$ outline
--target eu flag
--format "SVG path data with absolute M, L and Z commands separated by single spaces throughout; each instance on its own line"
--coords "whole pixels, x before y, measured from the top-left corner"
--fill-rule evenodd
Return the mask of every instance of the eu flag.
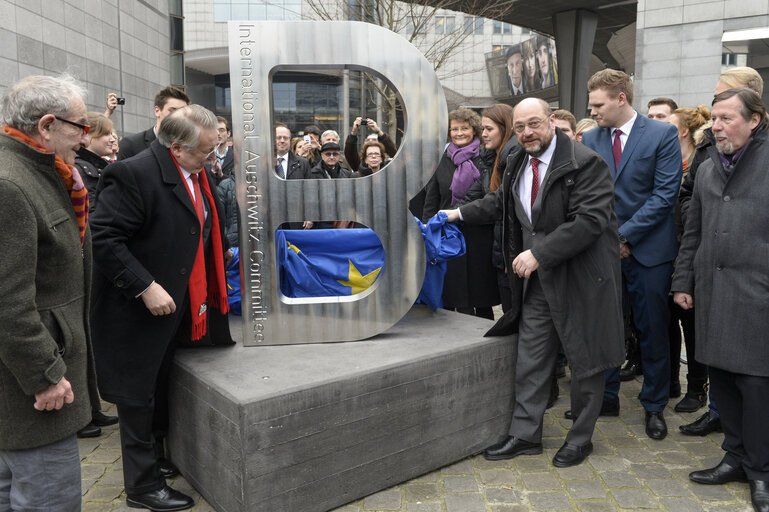
M 348 296 L 363 292 L 373 284 L 385 264 L 384 249 L 377 235 L 371 229 L 312 229 L 310 230 L 277 230 L 275 239 L 281 292 L 287 297 L 294 298 Z

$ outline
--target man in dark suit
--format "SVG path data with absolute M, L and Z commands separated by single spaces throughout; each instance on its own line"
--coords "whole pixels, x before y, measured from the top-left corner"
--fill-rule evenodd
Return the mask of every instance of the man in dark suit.
M 211 170 L 216 180 L 217 185 L 232 174 L 234 167 L 234 152 L 230 146 L 231 132 L 227 119 L 221 116 L 217 116 L 217 146 L 215 152 L 216 158 L 212 160 L 211 166 Z
M 132 158 L 112 164 L 104 170 L 99 187 L 100 206 L 90 221 L 94 236 L 94 269 L 91 317 L 98 377 L 104 398 L 117 404 L 120 426 L 125 488 L 129 506 L 144 507 L 157 511 L 186 509 L 193 505 L 192 499 L 168 487 L 163 477 L 179 474 L 175 467 L 164 459 L 162 437 L 167 426 L 168 375 L 178 343 L 211 344 L 232 344 L 226 316 L 228 308 L 224 267 L 231 252 L 224 253 L 224 231 L 222 209 L 214 184 L 202 169 L 216 147 L 217 123 L 214 114 L 197 104 L 177 109 L 160 123 L 157 140 L 147 150 Z
M 572 140 L 555 127 L 553 113 L 542 99 L 528 98 L 519 103 L 514 110 L 514 129 L 523 150 L 509 157 L 500 189 L 456 210 L 444 210 L 450 222 L 461 219 L 470 224 L 483 224 L 501 218 L 503 222 L 503 251 L 513 294 L 511 311 L 518 332 L 515 397 L 512 421 L 506 438 L 486 450 L 484 457 L 490 460 L 509 459 L 520 455 L 542 453 L 542 428 L 552 372 L 561 340 L 572 369 L 572 408 L 576 417 L 563 445 L 554 456 L 553 464 L 559 468 L 580 464 L 593 450 L 591 439 L 601 406 L 604 383 L 604 370 L 621 363 L 624 357 L 617 224 L 613 209 L 613 191 L 610 169 L 597 154 Z
M 168 86 L 159 92 L 156 96 L 154 102 L 154 114 L 156 118 L 156 124 L 148 130 L 124 137 L 120 142 L 119 149 L 118 160 L 126 159 L 139 153 L 150 146 L 155 139 L 162 120 L 174 111 L 185 106 L 189 105 L 190 101 L 185 92 L 173 86 Z
M 614 177 L 615 200 L 623 278 L 635 324 L 640 333 L 640 345 L 644 379 L 640 400 L 646 412 L 646 433 L 651 439 L 664 439 L 668 432 L 663 413 L 669 398 L 670 372 L 669 337 L 667 329 L 669 320 L 668 298 L 672 273 L 672 263 L 677 253 L 674 207 L 681 181 L 682 162 L 676 128 L 672 125 L 652 120 L 638 114 L 632 107 L 633 85 L 628 74 L 607 68 L 593 75 L 588 83 L 591 114 L 600 127 L 584 133 L 582 142 L 600 154 L 610 166 Z M 604 414 L 617 415 L 619 410 L 619 368 L 608 371 L 603 410 Z
M 309 162 L 305 159 L 296 155 L 290 151 L 291 137 L 291 132 L 286 125 L 280 123 L 275 126 L 275 132 L 276 162 L 275 171 L 278 176 L 284 179 L 308 179 L 310 168 Z

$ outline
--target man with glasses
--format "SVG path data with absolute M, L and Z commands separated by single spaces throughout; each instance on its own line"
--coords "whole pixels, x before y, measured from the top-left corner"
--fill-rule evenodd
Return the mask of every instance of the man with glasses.
M 8 87 L 2 98 L 3 133 L 0 137 L 0 246 L 3 252 L 0 261 L 0 390 L 0 510 L 52 510 L 74 512 L 81 511 L 81 474 L 76 433 L 91 421 L 91 411 L 100 409 L 88 323 L 88 298 L 91 276 L 91 240 L 87 226 L 88 202 L 86 189 L 74 165 L 77 150 L 88 144 L 84 86 L 70 77 L 29 76 Z
M 340 164 L 341 148 L 339 144 L 334 142 L 326 142 L 321 148 L 321 160 L 310 170 L 309 179 L 326 179 L 353 178 L 352 172 Z
M 554 126 L 554 115 L 544 100 L 528 97 L 515 106 L 513 121 L 519 144 L 524 150 L 511 156 L 501 185 L 496 191 L 458 209 L 445 211 L 449 221 L 463 220 L 469 224 L 482 224 L 503 218 L 503 246 L 512 292 L 512 308 L 503 319 L 510 331 L 518 331 L 515 397 L 512 419 L 509 430 L 502 440 L 486 449 L 484 455 L 489 461 L 542 453 L 543 420 L 550 389 L 551 375 L 561 341 L 572 370 L 571 405 L 576 417 L 563 445 L 554 456 L 553 464 L 559 468 L 581 464 L 593 449 L 591 438 L 601 406 L 605 369 L 621 363 L 624 358 L 617 224 L 613 208 L 613 190 L 609 167 L 596 153 L 575 142 Z
M 129 506 L 160 510 L 182 510 L 193 506 L 193 499 L 165 485 L 165 478 L 175 476 L 179 471 L 165 457 L 163 440 L 168 426 L 168 377 L 176 345 L 232 344 L 227 319 L 228 306 L 224 268 L 231 253 L 226 248 L 223 210 L 213 180 L 202 170 L 217 146 L 217 120 L 213 113 L 197 104 L 179 109 L 164 119 L 150 148 L 133 158 L 111 164 L 102 175 L 99 188 L 99 206 L 91 221 L 94 237 L 94 274 L 92 324 L 99 385 L 105 399 L 118 404 L 125 488 Z

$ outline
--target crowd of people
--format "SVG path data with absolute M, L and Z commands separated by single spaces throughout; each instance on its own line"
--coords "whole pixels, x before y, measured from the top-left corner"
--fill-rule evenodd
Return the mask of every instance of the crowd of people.
M 725 456 L 715 467 L 691 472 L 691 480 L 706 485 L 748 480 L 755 510 L 769 512 L 769 436 L 764 427 L 769 361 L 761 318 L 769 306 L 769 219 L 762 205 L 769 190 L 769 173 L 765 172 L 769 126 L 760 74 L 749 68 L 732 68 L 720 76 L 711 106 L 680 107 L 670 97 L 651 100 L 644 115 L 633 108 L 633 84 L 628 74 L 606 68 L 589 78 L 590 118 L 580 119 L 537 98 L 525 98 L 516 105 L 495 104 L 479 113 L 463 108 L 450 112 L 446 146 L 415 213 L 425 222 L 441 212 L 463 232 L 468 252 L 449 263 L 443 284 L 444 307 L 491 320 L 494 306 L 503 306 L 498 331 L 517 333 L 514 404 L 509 429 L 483 453 L 489 461 L 542 453 L 543 417 L 557 396 L 557 379 L 571 370 L 571 428 L 552 461 L 557 468 L 579 465 L 593 452 L 592 436 L 598 416 L 618 416 L 620 382 L 641 376 L 645 431 L 649 438 L 662 441 L 668 433 L 664 412 L 672 397 L 679 412 L 707 411 L 680 432 L 700 436 L 723 430 Z M 179 471 L 166 456 L 169 372 L 176 348 L 187 344 L 231 345 L 224 269 L 238 243 L 238 216 L 231 128 L 227 120 L 192 102 L 182 90 L 168 86 L 155 96 L 155 126 L 118 141 L 110 116 L 119 100 L 110 94 L 105 113 L 86 112 L 83 85 L 67 76 L 27 76 L 3 94 L 0 147 L 0 200 L 3 215 L 0 311 L 5 337 L 0 344 L 0 370 L 4 399 L 0 404 L 0 510 L 43 509 L 51 499 L 63 511 L 80 510 L 80 465 L 76 438 L 101 435 L 101 427 L 119 422 L 127 505 L 161 511 L 191 508 L 193 500 L 165 483 Z M 371 119 L 357 117 L 342 148 L 339 133 L 310 125 L 296 138 L 284 123 L 274 126 L 275 172 L 280 179 L 350 179 L 379 173 L 397 151 L 396 143 Z M 102 414 L 100 397 L 117 405 L 118 417 Z M 308 220 L 293 228 L 351 227 Z M 686 348 L 686 385 L 679 381 L 682 342 Z M 361 149 L 357 137 L 367 130 Z

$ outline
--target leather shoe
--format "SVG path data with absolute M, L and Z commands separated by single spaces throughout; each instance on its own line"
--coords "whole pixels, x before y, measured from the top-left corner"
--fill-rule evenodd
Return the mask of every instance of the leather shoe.
M 553 459 L 553 465 L 562 468 L 569 467 L 581 464 L 593 450 L 593 446 L 591 442 L 581 446 L 571 444 L 567 442 L 558 450 Z
M 667 426 L 662 411 L 654 412 L 646 411 L 646 426 L 645 430 L 648 437 L 657 440 L 661 440 L 665 438 L 667 434 Z
M 497 460 L 510 459 L 520 455 L 536 455 L 542 453 L 542 444 L 529 442 L 509 435 L 506 439 L 487 448 L 484 453 L 485 460 Z
M 722 432 L 720 417 L 709 410 L 692 423 L 679 426 L 680 431 L 685 435 L 696 436 L 705 436 L 712 432 Z
M 769 512 L 769 481 L 754 480 L 750 480 L 750 484 L 751 498 L 754 509 L 757 512 Z
M 108 416 L 104 414 L 100 411 L 95 411 L 92 415 L 92 424 L 101 427 L 110 426 L 118 423 L 118 416 Z
M 700 392 L 692 393 L 687 392 L 681 401 L 676 404 L 674 408 L 675 412 L 694 412 L 696 411 L 705 405 L 705 394 Z
M 163 478 L 171 478 L 176 476 L 180 473 L 178 468 L 171 462 L 165 458 L 160 458 L 158 461 L 158 466 L 160 474 Z
M 167 486 L 158 490 L 146 493 L 133 495 L 127 495 L 126 502 L 129 508 L 145 508 L 155 512 L 163 512 L 184 510 L 192 507 L 194 503 L 192 498 Z
M 628 381 L 634 379 L 638 375 L 642 375 L 642 368 L 640 363 L 636 363 L 628 361 L 624 367 L 620 369 L 620 381 Z
M 714 485 L 719 485 L 731 482 L 743 482 L 747 481 L 747 477 L 742 467 L 735 467 L 721 461 L 717 466 L 709 469 L 696 471 L 689 473 L 689 478 L 693 481 L 701 484 Z
M 97 426 L 92 422 L 90 423 L 78 431 L 77 432 L 77 438 L 94 438 L 100 436 L 102 432 L 101 427 Z
M 620 407 L 618 403 L 614 403 L 603 401 L 600 412 L 599 411 L 599 416 L 611 417 L 615 417 L 619 416 Z M 574 421 L 575 417 L 571 410 L 567 410 L 564 414 L 564 418 Z

